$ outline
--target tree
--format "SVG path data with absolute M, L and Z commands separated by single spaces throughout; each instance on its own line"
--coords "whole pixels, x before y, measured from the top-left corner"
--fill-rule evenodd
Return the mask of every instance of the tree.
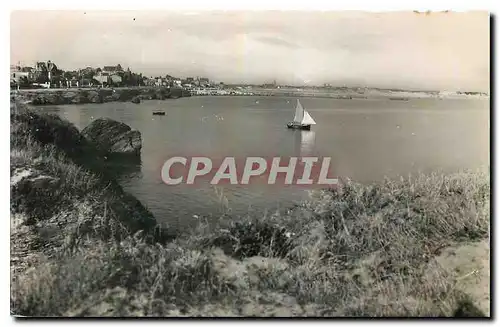
M 28 79 L 27 76 L 21 76 L 18 83 L 20 87 L 26 87 L 30 85 L 28 84 L 30 84 Z
M 91 80 L 96 74 L 96 70 L 90 67 L 89 66 L 81 71 L 81 78 L 87 79 Z
M 51 83 L 55 85 L 57 85 L 61 83 L 62 81 L 62 77 L 61 75 L 57 75 L 57 76 L 52 77 Z
M 43 83 L 41 84 L 48 82 L 48 79 L 47 72 L 40 72 L 36 74 L 34 78 L 36 83 Z
M 75 77 L 76 74 L 73 72 L 69 71 L 65 71 L 63 74 L 63 77 L 66 79 L 70 80 L 74 77 Z
M 47 63 L 46 68 L 47 66 L 47 70 L 51 72 L 52 73 L 53 73 L 57 72 L 58 68 L 54 63 L 49 60 Z
M 130 70 L 130 68 L 126 68 L 128 69 L 122 74 L 122 81 L 123 85 L 128 86 L 134 86 L 137 84 L 135 83 L 134 82 L 134 75 Z

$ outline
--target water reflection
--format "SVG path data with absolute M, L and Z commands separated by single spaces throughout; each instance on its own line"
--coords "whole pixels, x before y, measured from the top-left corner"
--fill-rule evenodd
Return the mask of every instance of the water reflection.
M 45 111 L 58 112 L 82 129 L 99 117 L 106 117 L 123 122 L 142 133 L 142 164 L 127 158 L 112 165 L 127 191 L 136 196 L 164 223 L 179 219 L 180 224 L 192 220 L 192 215 L 203 215 L 219 211 L 220 204 L 214 204 L 212 188 L 204 189 L 200 185 L 168 187 L 161 181 L 160 169 L 168 157 L 183 154 L 189 155 L 254 156 L 308 156 L 331 157 L 331 176 L 348 177 L 358 182 L 369 183 L 381 180 L 386 175 L 394 178 L 422 169 L 452 171 L 461 168 L 475 168 L 489 162 L 489 102 L 478 102 L 474 100 L 444 101 L 427 100 L 420 108 L 407 109 L 408 103 L 403 101 L 359 100 L 342 101 L 331 99 L 309 98 L 307 106 L 315 111 L 321 124 L 315 125 L 311 131 L 289 130 L 283 125 L 294 114 L 290 104 L 297 99 L 276 97 L 259 98 L 260 104 L 255 105 L 256 97 L 194 97 L 168 101 L 147 100 L 138 105 L 130 103 L 115 103 L 72 105 L 39 108 Z M 233 213 L 246 213 L 249 205 L 256 210 L 284 208 L 308 196 L 303 187 L 252 187 L 241 185 L 224 189 Z M 168 110 L 167 116 L 152 116 L 151 112 L 159 109 Z M 214 115 L 223 116 L 225 120 L 217 121 Z M 206 116 L 205 123 L 200 120 Z
M 295 147 L 296 151 L 295 151 L 298 156 L 310 156 L 314 154 L 315 142 L 315 131 L 294 130 L 295 136 Z

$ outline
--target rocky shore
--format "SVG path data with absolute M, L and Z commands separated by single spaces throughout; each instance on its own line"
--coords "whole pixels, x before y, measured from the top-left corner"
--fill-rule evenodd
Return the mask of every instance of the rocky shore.
M 394 317 L 489 316 L 489 226 L 490 190 L 488 173 L 474 172 L 446 175 L 433 174 L 370 185 L 347 183 L 338 189 L 317 191 L 310 199 L 285 213 L 267 216 L 226 217 L 216 227 L 201 223 L 197 229 L 181 234 L 160 227 L 155 218 L 137 199 L 123 191 L 108 170 L 110 153 L 140 158 L 140 135 L 121 123 L 103 119 L 81 131 L 56 115 L 43 114 L 21 106 L 13 106 L 11 117 L 10 189 L 11 195 L 11 313 L 23 316 L 57 316 L 116 317 L 159 316 L 163 317 L 224 316 Z
M 56 116 L 36 113 L 22 106 L 16 106 L 16 110 L 11 113 L 11 211 L 13 218 L 12 269 L 18 273 L 24 269 L 33 266 L 40 256 L 64 252 L 72 243 L 83 245 L 89 241 L 89 236 L 120 239 L 141 230 L 148 234 L 151 240 L 166 236 L 166 231 L 161 229 L 152 215 L 139 201 L 124 192 L 107 171 L 108 158 L 118 154 L 136 157 L 140 156 L 140 133 L 121 123 L 107 120 L 92 123 L 84 135 L 76 127 Z M 129 136 L 135 137 L 135 144 L 131 147 L 128 142 Z M 99 140 L 102 144 L 97 144 L 94 140 Z
M 138 87 L 136 88 L 102 88 L 54 89 L 20 90 L 15 91 L 11 91 L 11 97 L 19 101 L 35 105 L 50 105 L 73 104 L 98 103 L 120 101 L 124 102 L 129 101 L 140 102 L 140 100 L 151 100 L 155 99 L 159 100 L 172 99 L 191 96 L 190 92 L 179 88 Z

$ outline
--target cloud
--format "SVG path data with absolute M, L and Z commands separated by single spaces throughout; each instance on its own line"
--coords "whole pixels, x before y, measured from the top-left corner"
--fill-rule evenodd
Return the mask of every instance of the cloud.
M 267 44 L 275 46 L 280 46 L 289 48 L 294 49 L 300 47 L 298 44 L 281 39 L 281 38 L 269 36 L 261 36 L 254 38 L 258 41 Z
M 489 17 L 487 13 L 478 12 L 419 15 L 412 12 L 386 13 L 336 12 L 207 12 L 202 13 L 127 11 L 112 12 L 106 11 L 83 12 L 43 11 L 39 12 L 14 12 L 11 17 L 11 61 L 29 64 L 37 60 L 54 60 L 61 68 L 72 69 L 84 66 L 99 66 L 118 63 L 149 74 L 207 75 L 211 78 L 228 82 L 269 82 L 275 79 L 281 83 L 300 83 L 309 79 L 313 84 L 332 83 L 358 83 L 369 86 L 435 89 L 489 90 Z

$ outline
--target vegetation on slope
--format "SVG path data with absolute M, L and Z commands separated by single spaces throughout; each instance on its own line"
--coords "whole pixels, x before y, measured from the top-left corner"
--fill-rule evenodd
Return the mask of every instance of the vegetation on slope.
M 489 241 L 490 174 L 483 172 L 466 172 L 453 175 L 424 175 L 395 181 L 387 180 L 375 185 L 361 185 L 350 182 L 335 190 L 315 191 L 307 201 L 284 214 L 260 217 L 228 217 L 215 226 L 200 222 L 199 228 L 170 240 L 161 236 L 151 215 L 134 199 L 125 195 L 118 186 L 106 187 L 110 183 L 100 169 L 87 167 L 74 152 L 84 143 L 72 126 L 54 116 L 38 115 L 32 120 L 33 111 L 12 116 L 11 182 L 12 198 L 11 220 L 13 261 L 11 304 L 13 313 L 28 316 L 341 316 L 450 316 L 463 313 L 471 303 L 470 296 L 457 287 L 463 276 L 440 265 L 436 259 L 444 248 Z M 46 124 L 56 129 L 46 131 L 53 139 L 43 138 L 35 131 Z M 36 190 L 38 176 L 46 176 L 43 190 Z M 67 148 L 63 140 L 80 145 Z

